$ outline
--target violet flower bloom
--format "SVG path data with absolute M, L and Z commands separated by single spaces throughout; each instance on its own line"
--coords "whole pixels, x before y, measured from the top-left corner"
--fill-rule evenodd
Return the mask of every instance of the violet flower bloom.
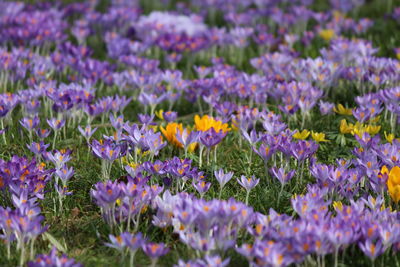
M 51 266 L 64 267 L 83 267 L 83 265 L 79 263 L 75 262 L 75 260 L 67 257 L 67 256 L 63 254 L 62 256 L 57 256 L 57 251 L 55 247 L 54 247 L 49 254 L 41 254 L 36 257 L 34 261 L 31 261 L 27 263 L 27 267 L 47 267 Z
M 154 133 L 153 131 L 149 131 L 147 135 L 146 136 L 146 141 L 147 147 L 150 152 L 152 156 L 152 158 L 157 155 L 158 155 L 159 151 L 167 145 L 167 142 L 163 142 L 162 136 L 161 133 Z
M 222 191 L 224 187 L 232 178 L 234 174 L 233 172 L 224 173 L 223 169 L 222 168 L 218 171 L 214 171 L 215 178 L 216 178 L 220 186 L 220 189 L 219 198 L 221 198 Z
M 112 208 L 121 195 L 121 188 L 117 182 L 108 181 L 104 183 L 100 183 L 95 184 L 95 188 L 91 190 L 91 194 L 94 199 L 96 203 L 102 210 L 103 216 L 105 216 L 106 222 L 110 225 L 114 225 L 114 218 L 110 218 L 111 214 Z
M 57 150 L 55 151 L 46 153 L 45 156 L 48 160 L 55 164 L 56 169 L 59 169 L 67 162 L 72 158 L 70 157 L 71 151 L 62 152 Z
M 199 138 L 200 142 L 209 149 L 210 149 L 214 146 L 220 143 L 227 134 L 227 132 L 224 133 L 222 130 L 218 132 L 216 132 L 214 128 L 212 128 L 204 132 L 202 132 Z
M 255 178 L 254 175 L 250 178 L 245 177 L 247 176 L 242 175 L 240 179 L 241 180 L 237 179 L 238 183 L 249 192 L 256 186 L 257 186 L 260 180 Z
M 24 105 L 26 112 L 31 115 L 37 115 L 40 108 L 41 101 L 34 99 L 34 100 L 28 101 L 25 102 Z
M 320 99 L 319 105 L 320 113 L 323 115 L 327 115 L 333 113 L 334 104 L 329 102 L 325 102 L 321 100 Z
M 227 257 L 224 261 L 219 255 L 215 255 L 211 256 L 207 255 L 204 259 L 204 264 L 205 262 L 206 266 L 221 267 L 225 267 L 229 265 L 230 259 L 228 258 Z
M 105 243 L 106 246 L 117 249 L 117 250 L 122 251 L 126 248 L 128 248 L 130 252 L 134 254 L 136 251 L 144 245 L 145 240 L 143 236 L 140 232 L 134 235 L 134 234 L 128 232 L 124 232 L 119 235 L 120 236 L 109 235 L 109 236 L 111 243 Z
M 254 216 L 252 209 L 240 202 L 231 199 L 227 201 L 216 200 L 206 201 L 202 199 L 197 199 L 187 193 L 183 193 L 173 196 L 169 193 L 165 192 L 163 198 L 156 201 L 156 205 L 158 209 L 157 215 L 152 222 L 163 226 L 172 225 L 175 233 L 179 234 L 181 241 L 199 251 L 210 252 L 218 250 L 225 251 L 235 246 L 238 230 L 247 227 L 252 223 Z M 172 221 L 170 214 L 174 215 Z
M 286 184 L 287 182 L 291 180 L 295 173 L 295 170 L 292 170 L 287 173 L 284 172 L 286 171 L 282 168 L 281 168 L 274 167 L 270 169 L 271 175 L 272 173 L 274 177 L 278 179 L 282 186 Z
M 211 185 L 211 183 L 203 181 L 199 181 L 198 183 L 193 182 L 193 186 L 197 191 L 200 195 L 201 198 L 203 198 L 204 194 L 208 191 Z
M 100 142 L 94 139 L 91 145 L 93 152 L 96 156 L 104 160 L 111 162 L 115 161 L 115 160 L 121 156 L 121 147 L 110 140 L 104 140 L 104 142 Z
M 300 141 L 291 144 L 291 153 L 294 158 L 300 162 L 304 162 L 307 158 L 309 158 L 316 152 L 318 148 L 318 144 L 313 141 L 302 140 L 298 140 Z
M 60 200 L 61 201 L 62 201 L 62 200 L 65 196 L 73 194 L 72 193 L 72 191 L 69 191 L 66 185 L 64 186 L 61 185 L 61 186 L 56 183 L 54 185 L 55 189 L 59 196 Z M 61 212 L 63 209 L 62 202 L 60 204 L 59 210 L 60 208 Z
M 113 162 L 117 159 L 123 156 L 126 151 L 126 144 L 124 143 L 120 144 L 116 143 L 113 139 L 108 137 L 108 138 L 100 142 L 96 140 L 93 140 L 90 146 L 92 150 L 93 154 L 102 160 L 102 178 L 106 180 L 110 178 L 110 175 Z
M 164 118 L 166 122 L 171 122 L 176 120 L 178 115 L 178 113 L 173 111 L 167 111 L 163 112 L 163 118 Z
M 71 166 L 69 169 L 67 165 L 64 165 L 63 167 L 57 170 L 56 170 L 55 174 L 62 180 L 64 186 L 67 182 L 74 174 L 74 170 Z
M 256 179 L 253 175 L 251 178 L 247 178 L 246 176 L 242 175 L 240 179 L 241 180 L 237 179 L 237 180 L 240 185 L 246 189 L 246 197 L 245 204 L 248 205 L 249 195 L 251 190 L 259 183 L 260 179 Z
M 201 132 L 199 131 L 191 131 L 189 134 L 189 131 L 185 128 L 182 132 L 179 128 L 177 131 L 175 135 L 176 139 L 184 146 L 185 154 L 185 158 L 187 155 L 187 151 L 190 145 L 197 142 L 201 134 Z
M 138 119 L 141 124 L 146 125 L 155 125 L 155 123 L 153 123 L 154 118 L 154 114 L 152 115 L 142 114 L 138 114 Z
M 262 143 L 258 149 L 254 148 L 253 149 L 255 153 L 261 157 L 264 161 L 265 162 L 267 162 L 275 152 L 276 150 L 276 148 L 275 147 L 265 143 Z
M 367 256 L 373 261 L 385 251 L 385 249 L 383 246 L 381 241 L 379 239 L 378 241 L 374 243 L 372 240 L 368 239 L 363 242 L 361 242 L 358 244 L 360 248 L 364 253 Z
M 37 156 L 39 156 L 45 152 L 49 146 L 49 144 L 45 144 L 42 140 L 40 143 L 32 142 L 32 144 L 31 145 L 27 145 L 28 149 Z
M 150 243 L 152 242 L 142 245 L 142 248 L 145 254 L 152 259 L 153 262 L 155 260 L 158 259 L 158 258 L 167 254 L 169 250 L 170 249 L 166 247 L 164 243 Z
M 109 238 L 111 242 L 112 243 L 105 243 L 105 246 L 110 247 L 116 249 L 121 252 L 124 250 L 125 250 L 126 246 L 125 240 L 123 237 L 124 234 L 130 234 L 129 232 L 125 232 L 118 236 L 111 235 L 110 233 Z
M 167 94 L 165 93 L 158 96 L 155 94 L 148 94 L 143 92 L 139 95 L 138 100 L 139 102 L 146 106 L 148 106 L 146 105 L 152 106 L 152 110 L 154 111 L 155 106 L 159 104 L 164 101 L 167 97 Z M 151 113 L 153 115 L 154 113 L 155 112 Z
M 252 147 L 262 139 L 261 135 L 258 135 L 256 130 L 253 129 L 250 133 L 250 134 L 246 131 L 243 128 L 241 131 L 242 136 L 244 137 L 246 141 L 248 141 L 251 147 Z
M 46 129 L 42 129 L 38 128 L 36 131 L 37 136 L 41 139 L 43 139 L 47 138 L 50 134 L 50 130 Z
M 352 110 L 353 116 L 361 123 L 363 123 L 369 120 L 371 117 L 370 109 L 361 107 L 360 107 Z
M 61 129 L 65 124 L 65 120 L 61 120 L 54 118 L 52 118 L 47 120 L 48 125 L 55 131 L 57 131 Z
M 84 130 L 81 126 L 78 126 L 78 129 L 79 131 L 84 137 L 87 141 L 88 143 L 92 135 L 96 132 L 97 128 L 91 129 L 93 128 L 89 125 L 87 125 Z
M 112 126 L 113 126 L 116 131 L 117 129 L 117 131 L 122 129 L 124 125 L 124 117 L 125 116 L 121 115 L 117 117 L 116 117 L 112 114 L 110 114 L 109 118 Z
M 193 67 L 199 78 L 200 79 L 204 79 L 207 75 L 211 73 L 212 69 L 212 68 L 207 67 L 203 66 L 195 66 Z
M 20 124 L 26 129 L 30 132 L 34 130 L 33 129 L 37 128 L 40 122 L 39 118 L 37 117 L 33 117 L 35 118 L 22 118 L 24 119 L 20 120 Z

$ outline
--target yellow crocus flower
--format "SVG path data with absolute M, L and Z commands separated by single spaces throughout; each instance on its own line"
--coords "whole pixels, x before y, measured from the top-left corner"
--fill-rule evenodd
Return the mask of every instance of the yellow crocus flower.
M 368 125 L 366 128 L 366 132 L 370 134 L 371 135 L 375 135 L 380 131 L 381 127 L 380 125 Z
M 386 140 L 390 143 L 392 143 L 395 138 L 394 134 L 393 133 L 387 134 L 385 130 L 384 135 Z
M 400 167 L 396 166 L 394 166 L 390 171 L 388 177 L 387 183 L 388 191 L 390 195 L 394 202 L 399 202 L 400 198 Z
M 340 132 L 343 134 L 351 133 L 353 129 L 353 125 L 351 124 L 347 124 L 347 121 L 344 119 L 342 119 L 340 125 Z
M 334 112 L 335 112 L 341 115 L 352 115 L 352 109 L 350 108 L 345 108 L 342 104 L 338 104 L 337 107 L 335 107 L 333 108 Z
M 329 140 L 325 139 L 325 133 L 321 133 L 313 132 L 312 130 L 311 135 L 314 141 L 318 142 L 316 143 L 323 142 L 329 142 Z
M 343 205 L 341 201 L 334 201 L 333 204 L 334 209 L 337 210 L 342 211 L 343 209 Z
M 380 173 L 383 175 L 389 175 L 389 171 L 386 165 L 385 165 L 383 166 L 382 167 Z
M 191 153 L 195 150 L 198 144 L 197 142 L 193 143 L 188 146 L 188 152 Z
M 352 135 L 358 135 L 361 139 L 363 135 L 366 131 L 366 127 L 359 122 L 356 122 L 356 123 L 353 128 L 351 132 Z
M 205 114 L 201 119 L 199 115 L 195 115 L 194 119 L 196 128 L 199 132 L 200 131 L 204 132 L 212 128 L 217 132 L 220 132 L 221 130 L 225 133 L 231 130 L 228 125 L 227 123 L 223 123 L 222 121 L 217 120 Z
M 239 129 L 236 125 L 238 124 L 236 120 L 234 119 L 232 119 L 231 128 L 233 131 L 238 131 Z
M 148 128 L 153 130 L 155 133 L 158 129 L 158 125 L 149 125 Z
M 334 36 L 335 38 L 335 33 L 333 29 L 324 29 L 319 32 L 320 37 L 326 41 L 330 41 Z
M 183 148 L 183 144 L 182 144 L 177 140 L 176 135 L 176 134 L 179 129 L 182 133 L 183 131 L 183 127 L 181 123 L 179 124 L 175 122 L 171 122 L 167 124 L 166 128 L 160 126 L 160 130 L 168 141 L 170 143 L 178 147 Z
M 380 116 L 378 116 L 369 120 L 370 123 L 378 123 L 380 120 Z
M 297 130 L 296 129 L 296 133 L 294 135 L 293 133 L 293 138 L 303 140 L 307 139 L 310 134 L 310 131 L 309 131 L 305 129 L 304 128 L 301 132 Z
M 157 111 L 155 111 L 155 115 L 161 120 L 165 120 L 164 119 L 163 115 L 164 111 L 165 110 L 161 109 Z

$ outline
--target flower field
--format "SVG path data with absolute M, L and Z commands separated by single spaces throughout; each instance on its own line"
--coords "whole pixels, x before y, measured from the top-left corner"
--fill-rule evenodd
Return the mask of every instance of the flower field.
M 350 266 L 400 266 L 400 0 L 95 0 L 25 1 L 0 1 L 0 266 L 59 267 L 97 266 L 169 266 L 186 267 L 297 266 L 301 267 Z

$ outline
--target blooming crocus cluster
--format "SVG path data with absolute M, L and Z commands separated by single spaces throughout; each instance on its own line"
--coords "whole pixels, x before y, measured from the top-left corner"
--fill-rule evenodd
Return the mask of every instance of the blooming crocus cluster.
M 112 182 L 110 181 L 97 183 L 92 190 L 91 194 L 97 204 L 100 208 L 104 219 L 110 227 L 116 227 L 114 226 L 122 227 L 122 223 L 126 222 L 126 229 L 130 230 L 132 224 L 135 231 L 138 230 L 141 214 L 145 213 L 152 201 L 163 189 L 162 187 L 155 185 L 151 186 L 147 185 L 149 178 L 139 175 L 133 178 L 128 176 L 128 182 Z
M 28 267 L 44 267 L 48 266 L 67 267 L 82 267 L 83 265 L 79 263 L 77 263 L 74 259 L 70 258 L 69 259 L 66 255 L 58 256 L 57 257 L 57 252 L 56 248 L 53 248 L 49 254 L 43 254 L 39 255 L 32 261 L 28 262 Z
M 0 132 L 1 138 L 0 187 L 0 250 L 5 252 L 0 264 L 12 265 L 33 266 L 82 266 L 66 255 L 74 255 L 89 265 L 106 263 L 101 251 L 108 255 L 108 264 L 116 255 L 107 253 L 112 247 L 121 253 L 121 264 L 139 264 L 189 266 L 220 266 L 248 264 L 252 266 L 325 265 L 366 265 L 363 254 L 374 264 L 382 260 L 382 265 L 390 265 L 400 248 L 398 203 L 400 199 L 400 141 L 398 132 L 400 120 L 400 56 L 397 35 L 393 33 L 400 21 L 400 10 L 395 1 L 384 1 L 379 8 L 365 0 L 293 1 L 228 0 L 156 1 L 122 0 L 98 1 L 53 1 L 0 1 Z M 103 219 L 91 221 L 90 227 L 85 226 L 89 215 L 96 219 L 101 215 Z M 66 254 L 59 256 L 54 248 L 48 255 L 46 248 L 52 246 Z M 134 258 L 139 249 L 144 259 Z M 79 248 L 73 245 L 79 237 Z
M 153 219 L 153 224 L 164 228 L 168 226 L 172 226 L 175 233 L 179 234 L 181 241 L 194 249 L 199 251 L 210 252 L 221 250 L 225 251 L 235 245 L 237 236 L 240 229 L 244 228 L 252 222 L 253 214 L 253 210 L 244 204 L 231 199 L 225 201 L 217 200 L 205 201 L 184 193 L 173 195 L 168 191 L 165 191 L 162 197 L 157 196 L 155 200 L 155 204 L 157 212 Z
M 44 197 L 44 188 L 49 181 L 54 170 L 45 170 L 43 164 L 37 164 L 34 160 L 30 160 L 13 156 L 10 161 L 0 161 L 0 187 L 4 196 L 6 201 L 12 203 L 12 207 L 0 207 L 1 218 L 0 221 L 0 228 L 3 232 L 2 238 L 7 247 L 7 257 L 10 258 L 11 254 L 11 246 L 13 242 L 17 242 L 16 247 L 20 254 L 20 259 L 19 264 L 22 266 L 26 260 L 28 253 L 34 253 L 34 245 L 35 241 L 42 233 L 46 231 L 47 227 L 42 225 L 44 218 L 41 214 L 41 210 L 39 203 Z

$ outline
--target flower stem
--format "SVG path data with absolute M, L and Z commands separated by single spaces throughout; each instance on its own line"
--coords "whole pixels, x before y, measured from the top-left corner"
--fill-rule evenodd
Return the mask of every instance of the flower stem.
M 246 196 L 245 204 L 248 205 L 249 197 L 250 191 L 247 191 Z
M 338 257 L 339 247 L 337 247 L 335 248 L 334 261 L 334 267 L 338 267 Z

